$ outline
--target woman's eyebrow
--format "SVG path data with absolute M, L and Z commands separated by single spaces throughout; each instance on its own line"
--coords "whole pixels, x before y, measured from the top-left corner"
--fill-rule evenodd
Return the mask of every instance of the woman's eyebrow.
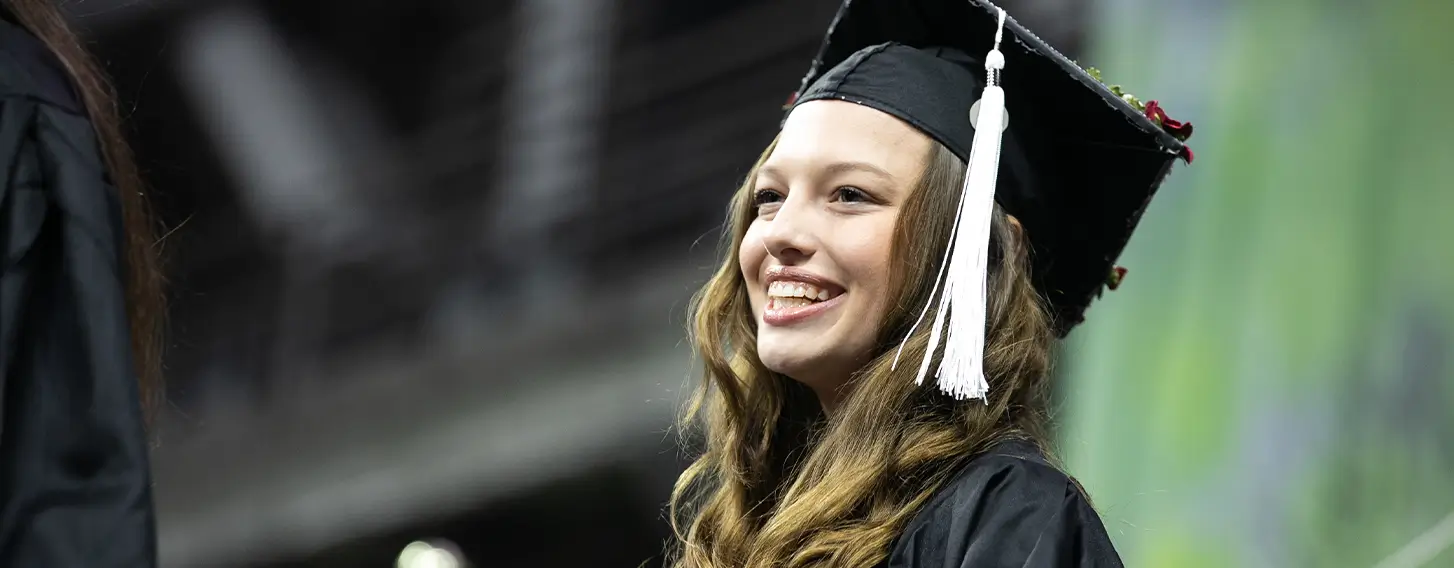
M 862 172 L 874 175 L 890 182 L 895 182 L 899 181 L 894 175 L 883 169 L 870 163 L 857 161 L 842 161 L 828 164 L 822 167 L 823 174 L 836 175 L 851 172 Z M 783 170 L 768 164 L 760 169 L 759 174 L 781 179 L 785 177 Z

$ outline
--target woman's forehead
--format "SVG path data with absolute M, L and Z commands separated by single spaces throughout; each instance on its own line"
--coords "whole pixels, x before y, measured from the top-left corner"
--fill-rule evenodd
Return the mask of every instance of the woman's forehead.
M 821 100 L 804 103 L 795 108 L 786 120 L 773 153 L 766 164 L 777 170 L 822 167 L 826 165 L 848 162 L 861 162 L 882 170 L 901 180 L 913 180 L 923 170 L 932 142 L 928 136 L 893 116 L 869 107 L 839 100 Z

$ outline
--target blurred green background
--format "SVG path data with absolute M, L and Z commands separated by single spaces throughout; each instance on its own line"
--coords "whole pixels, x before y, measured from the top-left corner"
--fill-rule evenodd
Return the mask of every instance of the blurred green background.
M 1090 491 L 1129 566 L 1264 566 L 1454 566 L 1454 404 L 1454 252 L 1454 170 L 1453 111 L 1454 3 L 1406 0 L 1358 2 L 1328 0 L 1230 1 L 1104 0 L 1098 3 L 1092 53 L 1085 61 L 1144 100 L 1159 99 L 1174 118 L 1193 121 L 1195 163 L 1179 167 L 1148 211 L 1121 262 L 1130 269 L 1125 284 L 1092 307 L 1087 323 L 1067 340 L 1062 357 L 1062 446 L 1069 466 Z

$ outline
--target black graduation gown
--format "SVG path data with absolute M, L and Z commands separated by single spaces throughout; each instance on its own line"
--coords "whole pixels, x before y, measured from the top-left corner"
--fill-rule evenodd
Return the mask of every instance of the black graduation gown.
M 0 409 L 0 566 L 11 568 L 75 568 L 150 567 L 156 564 L 155 528 L 146 442 L 131 354 L 123 290 L 122 232 L 119 202 L 104 172 L 97 139 L 83 109 L 58 63 L 32 35 L 10 21 L 0 20 L 0 203 L 0 376 L 4 402 Z
M 952 481 L 938 491 L 896 541 L 883 568 L 1118 568 L 1123 566 L 1098 515 L 1072 480 L 1050 464 L 1031 445 L 1009 441 L 970 461 Z

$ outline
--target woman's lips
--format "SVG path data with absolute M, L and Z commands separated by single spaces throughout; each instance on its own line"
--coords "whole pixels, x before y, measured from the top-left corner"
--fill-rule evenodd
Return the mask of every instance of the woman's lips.
M 791 298 L 769 297 L 763 313 L 763 320 L 765 324 L 772 326 L 787 326 L 802 322 L 810 318 L 817 316 L 838 305 L 846 294 L 838 294 L 828 300 L 811 302 L 798 298 Z

